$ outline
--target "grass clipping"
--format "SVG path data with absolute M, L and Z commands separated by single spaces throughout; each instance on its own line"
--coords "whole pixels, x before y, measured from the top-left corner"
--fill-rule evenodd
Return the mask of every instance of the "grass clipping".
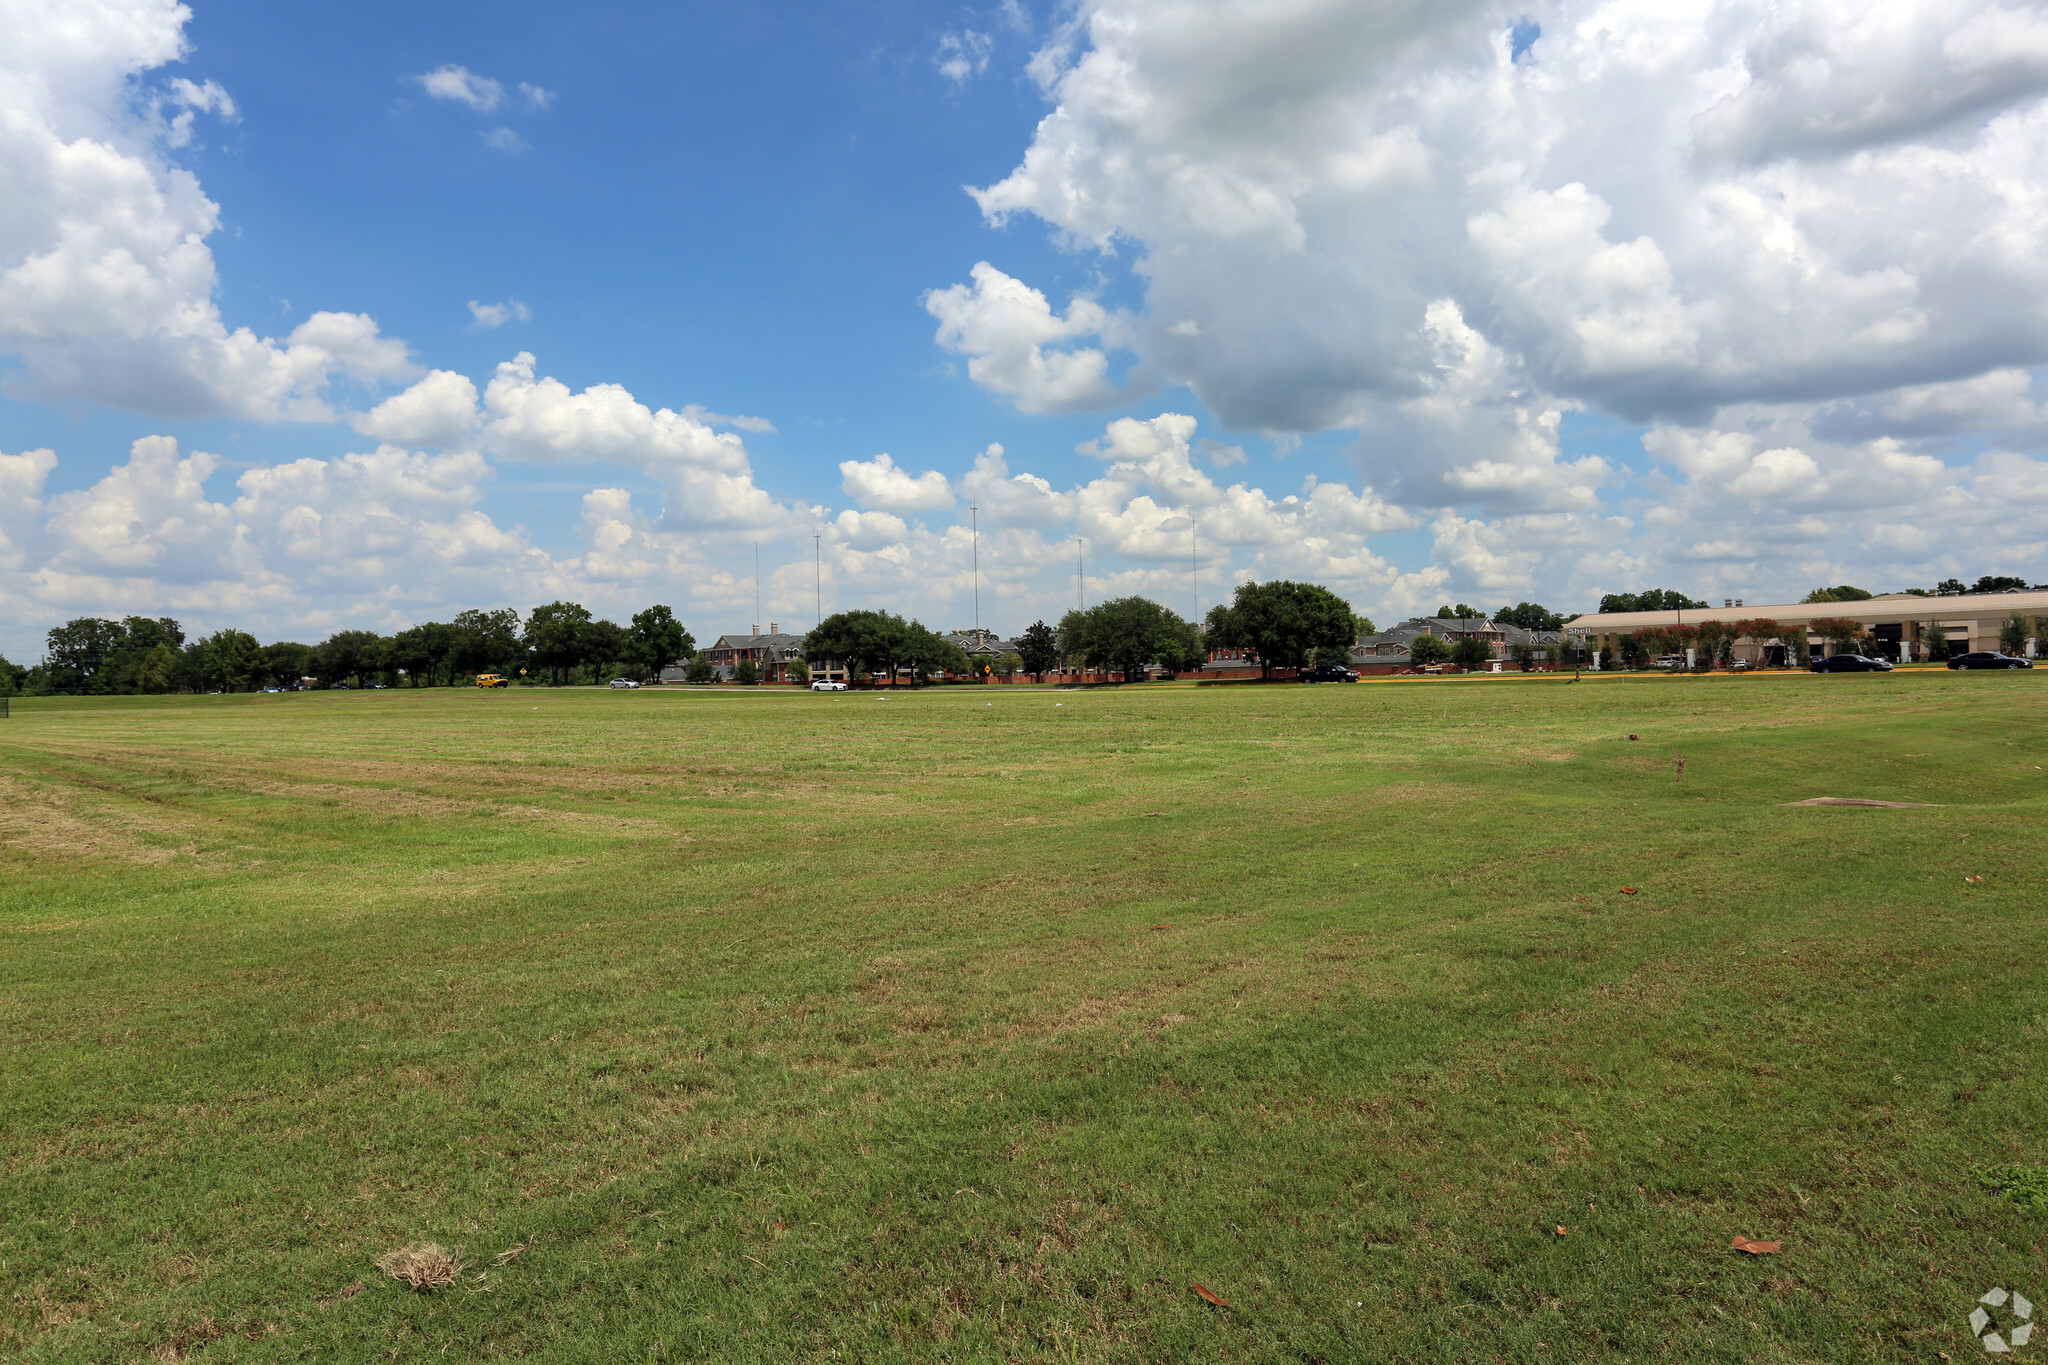
M 425 1243 L 389 1251 L 376 1259 L 375 1266 L 386 1275 L 407 1285 L 416 1292 L 426 1293 L 454 1284 L 464 1265 L 460 1258 L 435 1243 Z

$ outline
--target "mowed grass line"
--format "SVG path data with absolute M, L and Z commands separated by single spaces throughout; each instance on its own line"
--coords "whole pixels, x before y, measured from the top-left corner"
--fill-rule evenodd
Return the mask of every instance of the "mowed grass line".
M 1973 1162 L 2040 1164 L 2042 1002 L 2041 699 L 2032 676 L 1861 678 L 909 694 L 377 694 L 20 704 L 0 729 L 0 1040 L 6 1048 L 2 1350 L 29 1358 L 743 1360 L 1918 1359 L 1971 1346 L 1962 1319 L 1977 1292 L 2043 1266 L 2043 1221 L 1977 1187 Z M 432 1238 L 471 1260 L 461 1290 L 427 1297 L 376 1280 L 372 1256 Z M 1933 802 L 1924 811 L 1787 808 L 1815 794 Z M 1779 1258 L 1736 1258 L 1734 1233 L 1787 1240 Z M 1195 1279 L 1232 1299 L 1220 1312 L 1188 1292 Z

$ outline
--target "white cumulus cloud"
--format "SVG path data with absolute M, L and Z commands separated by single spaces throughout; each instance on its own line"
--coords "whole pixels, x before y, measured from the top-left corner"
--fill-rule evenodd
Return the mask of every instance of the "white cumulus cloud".
M 456 64 L 446 64 L 436 69 L 414 78 L 427 94 L 435 99 L 462 104 L 479 112 L 492 112 L 505 102 L 505 89 L 501 82 L 472 72 L 467 67 Z
M 469 300 L 467 305 L 472 315 L 472 327 L 479 330 L 495 329 L 511 321 L 526 322 L 531 319 L 531 310 L 523 302 L 514 299 L 501 303 L 481 303 L 476 300 Z
M 172 0 L 42 0 L 11 5 L 0 53 L 0 294 L 0 351 L 20 357 L 25 368 L 6 376 L 5 392 L 14 397 L 79 398 L 167 416 L 227 415 L 265 420 L 332 420 L 329 385 L 336 376 L 379 382 L 411 373 L 405 348 L 361 314 L 319 312 L 281 340 L 226 326 L 214 301 L 215 262 L 204 241 L 219 227 L 219 209 L 166 153 L 189 140 L 195 111 L 233 119 L 235 104 L 218 84 L 177 78 L 149 101 L 132 97 L 147 73 L 184 55 L 186 9 Z M 167 104 L 184 111 L 166 123 L 155 111 Z
M 914 476 L 895 465 L 890 455 L 882 453 L 866 461 L 844 461 L 839 464 L 842 490 L 864 507 L 893 512 L 910 512 L 943 509 L 954 504 L 953 493 L 946 477 L 935 470 Z
M 1011 173 L 973 193 L 991 223 L 1034 217 L 1066 246 L 1129 262 L 1145 306 L 1113 320 L 1078 304 L 1062 317 L 1030 285 L 991 269 L 927 297 L 945 347 L 968 354 L 971 379 L 1027 411 L 1069 411 L 1115 402 L 1105 352 L 1129 347 L 1134 373 L 1189 385 L 1228 428 L 1290 433 L 1352 428 L 1367 476 L 1409 506 L 1464 504 L 1496 518 L 1587 512 L 1620 474 L 1606 459 L 1560 454 L 1559 419 L 1575 410 L 1603 411 L 1632 423 L 1724 429 L 1796 419 L 1858 461 L 1877 458 L 1877 437 L 1911 440 L 1985 429 L 2040 436 L 2043 410 L 2026 377 L 2048 354 L 2048 10 L 2007 0 L 1696 0 L 1556 0 L 1522 15 L 1466 0 L 1377 4 L 1308 0 L 1278 8 L 1206 0 L 1079 0 L 1032 60 L 1050 107 Z M 1799 469 L 1753 469 L 1745 488 L 1796 487 Z M 1539 33 L 1517 60 L 1511 25 Z
M 1108 379 L 1108 357 L 1101 345 L 1058 348 L 1061 344 L 1090 336 L 1109 343 L 1122 334 L 1121 320 L 1091 299 L 1073 298 L 1064 314 L 1054 313 L 1044 294 L 983 261 L 971 268 L 972 285 L 955 285 L 926 294 L 923 306 L 939 323 L 936 338 L 940 346 L 968 355 L 969 376 L 977 383 L 1012 400 L 1020 411 L 1035 413 L 1079 412 L 1104 408 L 1140 395 L 1142 388 L 1119 386 Z

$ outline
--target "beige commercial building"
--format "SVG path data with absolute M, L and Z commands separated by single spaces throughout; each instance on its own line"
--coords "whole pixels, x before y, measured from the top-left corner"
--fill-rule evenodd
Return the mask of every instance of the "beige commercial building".
M 1947 627 L 1950 654 L 1998 648 L 2002 624 L 2015 613 L 2031 619 L 2048 617 L 2048 589 L 1975 595 L 1933 596 L 1887 594 L 1860 601 L 1777 605 L 1746 605 L 1724 598 L 1724 607 L 1673 611 L 1587 614 L 1566 624 L 1566 638 L 1583 641 L 1587 648 L 1611 652 L 1618 638 L 1647 628 L 1764 619 L 1780 622 L 1792 638 L 1742 639 L 1735 644 L 1735 655 L 1756 664 L 1772 660 L 1772 649 L 1790 646 L 1811 658 L 1825 643 L 1808 629 L 1813 621 L 1834 618 L 1854 619 L 1879 640 L 1880 651 L 1897 660 L 1927 659 L 1926 626 L 1933 621 Z M 2031 656 L 2038 642 L 2030 638 L 2026 650 Z M 2028 632 L 2048 628 L 2045 619 Z

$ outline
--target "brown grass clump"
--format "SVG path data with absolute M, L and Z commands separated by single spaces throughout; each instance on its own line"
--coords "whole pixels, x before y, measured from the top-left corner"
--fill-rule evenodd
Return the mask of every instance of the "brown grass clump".
M 456 1256 L 434 1242 L 389 1251 L 375 1260 L 376 1267 L 391 1278 L 401 1281 L 417 1292 L 428 1292 L 454 1284 L 464 1263 Z

